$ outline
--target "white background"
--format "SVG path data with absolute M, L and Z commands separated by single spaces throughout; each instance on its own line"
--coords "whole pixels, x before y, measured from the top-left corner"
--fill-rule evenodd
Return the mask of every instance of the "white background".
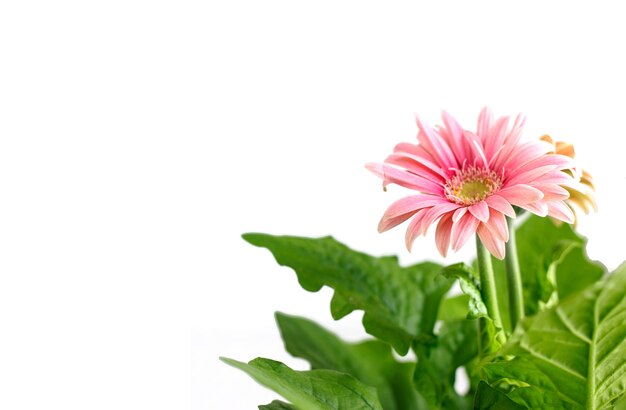
M 357 312 L 338 323 L 329 319 L 329 290 L 314 295 L 300 289 L 291 270 L 277 267 L 268 252 L 245 244 L 238 235 L 248 231 L 317 236 L 332 234 L 356 249 L 378 254 L 397 253 L 406 264 L 425 258 L 437 259 L 433 237 L 418 240 L 412 255 L 403 248 L 403 227 L 379 236 L 375 227 L 386 206 L 404 193 L 397 188 L 383 194 L 378 180 L 362 168 L 365 162 L 383 160 L 396 143 L 415 139 L 414 111 L 436 124 L 440 109 L 447 109 L 471 130 L 482 105 L 491 105 L 497 114 L 527 113 L 526 139 L 546 133 L 575 143 L 580 161 L 597 179 L 600 213 L 584 218 L 580 229 L 590 237 L 589 254 L 614 269 L 625 257 L 624 246 L 626 72 L 623 13 L 617 6 L 570 2 L 448 2 L 296 1 L 125 1 L 4 1 L 0 7 L 0 409 L 249 409 L 278 397 L 218 360 L 219 354 L 247 361 L 258 355 L 283 360 L 299 370 L 307 366 L 285 354 L 273 321 L 274 310 L 313 317 L 353 341 L 363 337 Z M 468 258 L 473 251 L 468 247 L 448 261 Z

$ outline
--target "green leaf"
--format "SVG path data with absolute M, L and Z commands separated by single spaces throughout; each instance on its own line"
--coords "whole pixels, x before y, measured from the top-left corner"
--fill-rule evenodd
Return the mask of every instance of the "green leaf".
M 510 410 L 523 409 L 526 408 L 516 403 L 507 397 L 506 394 L 490 386 L 482 380 L 478 386 L 474 401 L 474 408 L 484 410 Z
M 447 298 L 442 301 L 440 307 L 439 311 L 438 320 L 445 321 L 452 321 L 459 320 L 463 319 L 467 317 L 469 312 L 468 308 L 470 300 L 468 295 L 464 294 L 453 296 Z
M 387 410 L 409 410 L 422 408 L 421 401 L 413 388 L 412 375 L 416 363 L 399 363 L 393 357 L 391 348 L 388 344 L 373 340 L 352 344 L 344 342 L 334 334 L 328 331 L 312 321 L 304 318 L 286 315 L 276 312 L 276 318 L 286 349 L 291 355 L 307 360 L 311 365 L 313 369 L 330 369 L 350 374 L 365 384 L 376 388 L 383 408 Z
M 297 408 L 290 404 L 277 400 L 275 400 L 270 403 L 265 405 L 259 405 L 258 408 L 260 410 L 297 410 Z
M 501 344 L 500 340 L 504 340 L 503 329 L 496 327 L 493 321 L 488 315 L 487 309 L 480 293 L 478 280 L 477 280 L 470 267 L 463 263 L 458 263 L 445 267 L 441 272 L 442 275 L 449 278 L 458 278 L 461 289 L 468 297 L 468 308 L 469 312 L 467 316 L 470 319 L 478 319 L 480 326 L 480 333 L 479 338 L 481 342 L 479 348 L 481 357 L 494 352 L 500 348 Z
M 426 342 L 434 338 L 433 330 L 441 300 L 453 283 L 437 274 L 442 266 L 427 262 L 407 267 L 400 267 L 396 257 L 374 257 L 352 250 L 331 237 L 326 237 L 318 239 L 250 233 L 242 237 L 251 244 L 269 249 L 279 264 L 293 268 L 302 287 L 315 293 L 325 285 L 336 290 L 330 307 L 333 318 L 338 319 L 357 309 L 364 310 L 363 325 L 368 333 L 390 344 L 402 355 L 406 354 L 414 341 Z
M 293 406 L 301 410 L 356 409 L 382 409 L 374 388 L 366 386 L 350 375 L 330 370 L 295 371 L 282 363 L 264 358 L 256 358 L 247 364 L 229 358 L 220 358 L 226 363 L 245 372 L 262 385 L 271 389 L 293 403 Z
M 488 314 L 486 306 L 483 301 L 480 293 L 478 281 L 473 274 L 471 268 L 463 263 L 458 263 L 446 267 L 441 270 L 442 275 L 448 278 L 454 278 L 458 279 L 462 291 L 469 297 L 468 302 L 469 311 L 468 318 L 475 319 L 481 317 L 488 317 Z
M 534 316 L 522 321 L 503 350 L 503 354 L 516 356 L 511 360 L 503 360 L 485 365 L 483 369 L 491 385 L 507 393 L 508 397 L 516 402 L 529 408 L 572 409 L 609 409 L 626 393 L 626 296 L 626 263 L 606 279 L 563 301 L 557 306 L 543 311 Z
M 549 307 L 557 303 L 559 298 L 564 298 L 583 289 L 600 279 L 606 273 L 606 268 L 598 262 L 590 260 L 586 255 L 585 248 L 587 239 L 576 232 L 572 226 L 567 224 L 556 225 L 550 218 L 529 215 L 516 229 L 516 240 L 519 260 L 524 290 L 524 299 L 526 314 L 530 316 L 545 307 Z M 498 294 L 504 328 L 510 331 L 508 316 L 508 300 L 505 286 L 503 284 L 505 276 L 505 262 L 492 258 L 498 288 L 504 290 Z
M 573 247 L 560 261 L 556 267 L 556 279 L 558 286 L 558 295 L 559 299 L 563 299 L 589 286 L 603 277 L 606 272 L 604 265 L 589 260 L 584 249 L 583 244 Z
M 421 346 L 416 349 L 419 357 L 414 376 L 415 385 L 417 389 L 427 402 L 431 408 L 471 408 L 471 402 L 457 394 L 454 387 L 456 369 L 476 357 L 477 353 L 477 322 L 472 320 L 461 320 L 442 324 L 435 346 Z

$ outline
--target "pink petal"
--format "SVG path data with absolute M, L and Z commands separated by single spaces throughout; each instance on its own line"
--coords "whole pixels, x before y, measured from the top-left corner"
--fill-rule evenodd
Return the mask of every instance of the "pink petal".
M 524 209 L 539 216 L 544 217 L 548 215 L 548 206 L 546 202 L 542 201 L 537 201 L 539 202 L 527 203 L 529 204 L 519 205 L 519 206 Z
M 393 152 L 396 153 L 398 152 L 407 153 L 414 155 L 419 155 L 420 153 L 419 146 L 417 145 L 405 142 L 402 142 L 397 144 L 394 148 Z
M 549 203 L 548 204 L 548 215 L 556 219 L 558 219 L 567 223 L 572 224 L 575 222 L 575 216 L 569 206 L 567 206 L 564 202 L 560 201 L 554 201 Z
M 547 183 L 533 183 L 529 185 L 538 189 L 544 193 L 543 201 L 551 201 L 567 199 L 570 195 L 568 191 L 559 185 Z
M 506 139 L 505 143 L 510 144 L 517 145 L 521 136 L 521 133 L 523 129 L 526 119 L 524 115 L 520 113 L 516 116 L 511 132 Z
M 563 155 L 553 154 L 543 154 L 536 158 L 527 162 L 524 164 L 516 168 L 509 168 L 508 172 L 516 175 L 534 169 L 551 165 L 555 169 L 561 170 L 568 169 L 572 169 L 575 165 L 574 161 L 569 157 Z
M 457 203 L 447 202 L 445 203 L 441 203 L 434 206 L 427 211 L 424 217 L 421 222 L 420 230 L 419 234 L 426 234 L 428 227 L 436 220 L 444 214 L 450 212 L 454 211 L 460 207 Z
M 452 228 L 451 237 L 452 249 L 455 251 L 459 250 L 476 231 L 477 226 L 479 225 L 479 221 L 470 213 L 466 213 L 458 222 L 454 223 Z
M 454 213 L 452 219 L 455 224 L 467 211 L 469 209 L 466 207 L 459 207 Z
M 469 206 L 469 212 L 476 217 L 479 221 L 483 222 L 487 222 L 489 218 L 489 208 L 486 202 L 485 201 L 481 201 L 473 205 Z
M 528 184 L 534 181 L 552 170 L 554 170 L 556 166 L 554 165 L 547 165 L 531 169 L 525 172 L 517 173 L 513 176 L 507 179 L 505 183 L 507 185 Z
M 439 251 L 442 256 L 445 257 L 447 256 L 447 252 L 449 248 L 450 243 L 451 231 L 453 225 L 451 216 L 450 212 L 441 218 L 437 226 L 435 237 L 436 244 Z
M 495 124 L 489 131 L 488 137 L 484 140 L 485 152 L 486 157 L 491 158 L 496 152 L 503 144 L 508 130 L 509 121 L 509 117 L 500 117 Z
M 416 162 L 422 167 L 426 168 L 432 172 L 432 173 L 437 175 L 444 179 L 446 178 L 446 174 L 443 169 L 432 162 L 427 158 L 426 158 L 424 154 L 416 154 L 399 150 L 394 150 L 394 155 L 410 158 Z
M 442 183 L 446 182 L 445 181 L 445 177 L 437 172 L 433 172 L 432 170 L 414 159 L 405 155 L 392 154 L 385 159 L 385 163 L 398 166 L 403 168 L 421 177 Z
M 524 205 L 538 201 L 543 198 L 543 193 L 539 190 L 528 185 L 518 184 L 503 189 L 497 192 L 497 195 L 507 200 L 510 204 L 519 206 Z
M 482 243 L 489 251 L 493 256 L 500 260 L 504 259 L 505 255 L 505 243 L 497 238 L 485 225 L 481 223 L 477 229 L 477 233 Z
M 489 221 L 484 224 L 498 239 L 507 242 L 509 238 L 509 234 L 507 222 L 505 215 L 495 210 L 491 209 Z
M 576 187 L 576 180 L 565 172 L 557 170 L 555 170 L 543 175 L 535 180 L 534 183 L 539 183 L 543 184 L 545 183 L 556 184 L 564 186 Z
M 450 145 L 455 156 L 457 160 L 458 164 L 462 164 L 462 160 L 466 158 L 466 153 L 464 148 L 463 139 L 463 130 L 459 123 L 457 122 L 455 118 L 445 111 L 442 111 L 442 118 L 449 135 Z
M 488 134 L 490 128 L 491 128 L 493 121 L 493 114 L 489 107 L 484 107 L 481 111 L 478 118 L 477 131 L 477 135 L 483 140 Z
M 512 149 L 508 152 L 501 151 L 498 159 L 493 166 L 493 169 L 499 169 L 504 168 L 509 169 L 515 169 L 540 156 L 545 154 L 553 149 L 550 145 L 544 142 L 536 142 L 534 141 L 516 145 L 511 144 Z
M 421 209 L 416 212 L 407 229 L 405 236 L 405 243 L 408 251 L 410 252 L 414 241 L 419 235 L 419 233 L 421 222 L 427 210 L 428 209 Z
M 366 168 L 383 179 L 383 185 L 385 186 L 392 183 L 411 189 L 431 194 L 443 195 L 443 184 L 438 184 L 430 180 L 411 173 L 405 170 L 398 169 L 386 164 L 369 163 L 366 164 Z
M 471 133 L 467 132 L 465 134 L 469 140 L 470 144 L 469 143 L 470 151 L 474 154 L 472 160 L 472 165 L 479 167 L 486 167 L 488 163 L 485 155 L 484 150 L 481 144 L 476 137 L 472 137 Z
M 445 202 L 445 200 L 441 198 L 429 195 L 414 195 L 399 199 L 390 205 L 381 218 L 378 228 L 379 232 L 384 232 L 398 225 L 408 219 L 421 208 L 430 207 L 439 203 Z
M 497 195 L 492 195 L 484 199 L 490 207 L 508 216 L 513 218 L 516 216 L 515 212 L 513 208 L 509 202 L 503 198 Z
M 419 130 L 418 137 L 419 142 L 424 145 L 439 162 L 444 168 L 456 168 L 458 165 L 450 148 L 446 142 L 427 124 L 420 119 L 417 115 L 416 119 Z

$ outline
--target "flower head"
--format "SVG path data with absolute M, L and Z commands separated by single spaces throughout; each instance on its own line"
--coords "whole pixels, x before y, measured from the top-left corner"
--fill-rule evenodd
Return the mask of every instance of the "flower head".
M 435 237 L 438 250 L 445 257 L 450 247 L 455 251 L 461 248 L 475 232 L 493 256 L 503 259 L 509 234 L 505 216 L 515 217 L 514 205 L 541 216 L 549 216 L 570 223 L 574 222 L 574 215 L 564 201 L 570 196 L 566 188 L 574 185 L 573 176 L 561 171 L 573 168 L 571 157 L 553 153 L 551 145 L 543 141 L 520 142 L 524 119 L 520 114 L 513 121 L 508 117 L 495 118 L 487 107 L 479 114 L 477 132 L 465 131 L 452 116 L 443 111 L 443 125 L 433 128 L 417 117 L 418 133 L 417 144 L 401 143 L 396 146 L 393 153 L 382 163 L 367 163 L 368 169 L 383 179 L 383 185 L 396 184 L 418 192 L 393 203 L 384 214 L 379 224 L 379 231 L 383 232 L 411 219 L 406 232 L 406 244 L 409 251 L 415 238 L 425 234 L 430 225 L 437 223 Z
M 571 196 L 565 201 L 575 215 L 577 221 L 576 212 L 577 207 L 587 215 L 591 210 L 597 211 L 597 207 L 595 199 L 595 188 L 591 174 L 584 169 L 573 168 L 572 170 L 563 170 L 574 177 L 577 182 L 572 186 L 565 187 Z M 561 141 L 553 141 L 549 135 L 544 135 L 539 139 L 546 142 L 553 146 L 552 152 L 570 157 L 575 160 L 575 150 L 572 144 Z

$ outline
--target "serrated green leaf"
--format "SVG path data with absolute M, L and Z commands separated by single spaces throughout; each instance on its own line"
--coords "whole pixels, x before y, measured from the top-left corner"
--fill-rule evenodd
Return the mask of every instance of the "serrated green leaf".
M 583 289 L 601 278 L 606 272 L 606 268 L 600 263 L 589 259 L 586 255 L 585 248 L 587 239 L 575 231 L 571 225 L 565 224 L 556 225 L 551 219 L 530 214 L 516 229 L 516 242 L 523 284 L 525 311 L 530 316 L 542 309 L 554 305 L 558 300 Z M 504 280 L 506 276 L 504 262 L 496 259 L 492 258 L 498 289 L 502 290 L 498 295 L 498 300 L 505 329 L 511 332 L 508 316 L 508 300 Z
M 399 363 L 393 357 L 391 348 L 388 344 L 373 340 L 353 344 L 344 342 L 334 334 L 328 331 L 312 321 L 304 318 L 286 315 L 276 312 L 276 318 L 286 349 L 291 355 L 307 360 L 313 369 L 330 369 L 350 374 L 365 384 L 376 388 L 382 405 L 385 410 L 410 410 L 422 408 L 420 399 L 413 388 L 412 375 L 416 363 Z
M 278 400 L 275 400 L 270 403 L 265 405 L 259 405 L 258 408 L 260 410 L 298 410 L 296 407 L 288 403 L 283 402 Z
M 315 292 L 325 285 L 335 289 L 332 305 L 333 318 L 339 319 L 353 310 L 359 309 L 364 311 L 363 324 L 368 333 L 390 344 L 402 355 L 406 354 L 414 341 L 428 341 L 434 338 L 433 330 L 437 315 L 440 301 L 453 282 L 437 275 L 442 266 L 428 262 L 401 268 L 396 257 L 387 257 L 377 258 L 352 250 L 331 237 L 327 237 L 315 239 L 289 236 L 275 236 L 264 234 L 246 234 L 242 237 L 251 244 L 269 249 L 279 264 L 294 269 L 303 288 Z
M 490 363 L 483 367 L 491 385 L 507 392 L 508 397 L 516 402 L 529 408 L 572 409 L 585 409 L 594 410 L 611 408 L 626 392 L 626 296 L 626 263 L 605 280 L 597 283 L 583 291 L 564 300 L 557 306 L 541 312 L 523 321 L 503 350 L 503 354 L 516 356 L 513 360 Z
M 222 361 L 245 372 L 259 383 L 271 389 L 291 402 L 298 410 L 341 410 L 348 409 L 363 410 L 382 409 L 375 389 L 365 385 L 350 375 L 331 370 L 295 371 L 282 363 L 273 360 L 262 358 L 257 358 L 246 364 L 232 359 L 221 358 Z
M 454 408 L 458 409 L 471 408 L 471 398 L 465 398 L 458 395 L 454 389 L 456 369 L 472 360 L 477 354 L 477 322 L 470 320 L 461 320 L 443 324 L 437 337 L 435 344 L 431 346 L 421 346 L 416 349 L 419 357 L 414 376 L 415 385 L 417 389 L 427 402 L 431 409 L 446 408 Z
M 441 270 L 442 275 L 448 278 L 454 278 L 458 279 L 462 291 L 469 297 L 468 301 L 469 313 L 468 317 L 474 319 L 481 317 L 488 317 L 487 309 L 482 299 L 479 288 L 479 283 L 472 273 L 471 268 L 463 263 L 458 263 L 446 267 Z
M 468 297 L 468 319 L 478 319 L 480 331 L 479 337 L 480 343 L 479 349 L 481 357 L 492 353 L 498 350 L 501 345 L 501 340 L 504 340 L 503 329 L 496 327 L 493 321 L 488 315 L 487 309 L 480 292 L 479 288 L 479 284 L 470 267 L 463 263 L 458 263 L 446 267 L 440 272 L 445 277 L 458 279 L 461 289 Z
M 474 401 L 474 408 L 484 410 L 513 410 L 524 409 L 525 407 L 516 403 L 507 397 L 506 394 L 497 389 L 493 388 L 483 381 L 481 381 L 478 386 Z

